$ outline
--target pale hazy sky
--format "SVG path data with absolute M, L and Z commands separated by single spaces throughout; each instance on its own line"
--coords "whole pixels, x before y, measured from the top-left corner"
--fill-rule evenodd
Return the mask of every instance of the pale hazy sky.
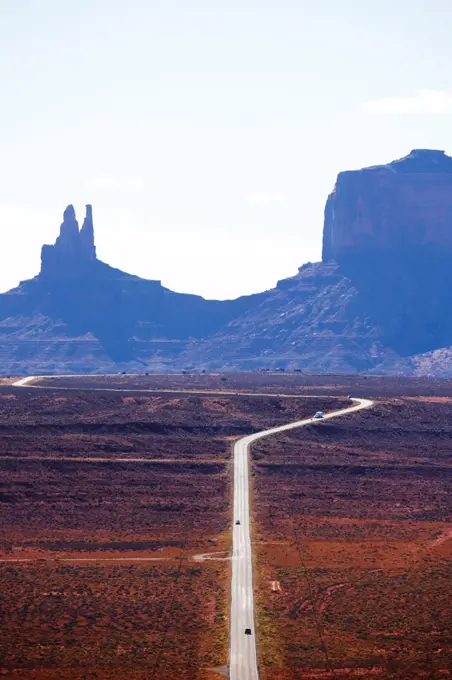
M 452 0 L 0 0 L 0 219 L 2 238 L 0 252 L 0 291 L 38 273 L 40 246 L 55 241 L 64 207 L 73 202 L 82 222 L 85 203 L 93 203 L 98 256 L 109 264 L 148 278 L 158 279 L 174 290 L 224 299 L 273 287 L 277 280 L 295 274 L 301 263 L 320 259 L 324 203 L 339 171 L 393 160 L 420 146 L 452 151 Z

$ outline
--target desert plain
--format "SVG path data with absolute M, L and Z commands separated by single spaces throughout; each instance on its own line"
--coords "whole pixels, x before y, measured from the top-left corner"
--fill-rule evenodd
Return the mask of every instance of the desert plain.
M 0 386 L 0 677 L 37 680 L 120 679 L 218 679 L 227 675 L 233 444 L 240 436 L 350 404 L 347 395 L 374 398 L 374 408 L 256 442 L 251 451 L 252 528 L 259 665 L 262 680 L 449 677 L 452 667 L 452 607 L 450 603 L 452 543 L 452 382 L 441 380 L 265 373 L 127 376 L 43 379 L 29 387 Z

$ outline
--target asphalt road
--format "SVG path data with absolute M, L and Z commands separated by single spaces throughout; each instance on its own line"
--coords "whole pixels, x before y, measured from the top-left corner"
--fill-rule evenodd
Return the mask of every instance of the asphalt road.
M 354 406 L 325 414 L 323 419 L 307 419 L 249 435 L 236 442 L 234 449 L 234 480 L 233 541 L 231 598 L 230 627 L 230 680 L 258 680 L 257 649 L 256 644 L 252 565 L 252 553 L 250 531 L 250 518 L 249 503 L 250 499 L 248 474 L 249 470 L 248 459 L 249 446 L 257 440 L 284 431 L 297 428 L 352 413 L 372 406 L 373 402 L 366 399 L 353 399 Z M 244 634 L 247 628 L 251 629 L 251 635 Z

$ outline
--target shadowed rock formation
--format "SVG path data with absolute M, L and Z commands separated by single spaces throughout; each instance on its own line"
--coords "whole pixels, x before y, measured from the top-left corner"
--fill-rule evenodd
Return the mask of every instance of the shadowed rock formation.
M 92 209 L 92 205 L 86 205 L 86 213 L 80 234 L 80 240 L 83 251 L 91 262 L 96 258 L 96 250 L 94 240 L 94 230 Z
M 90 275 L 93 263 L 96 259 L 96 251 L 94 243 L 94 230 L 91 204 L 86 206 L 86 214 L 82 229 L 80 230 L 73 205 L 69 205 L 64 212 L 59 234 L 54 245 L 44 245 L 41 252 L 41 268 L 40 277 L 55 280 L 77 278 Z
M 272 367 L 291 367 L 314 371 L 352 372 L 390 371 L 423 372 L 418 367 L 435 366 L 434 372 L 452 376 L 451 352 L 435 354 L 435 363 L 418 357 L 452 344 L 452 159 L 442 151 L 414 150 L 408 156 L 387 165 L 340 173 L 334 190 L 326 203 L 323 242 L 323 263 L 303 265 L 296 276 L 279 282 L 260 304 L 215 333 L 203 347 L 202 355 L 193 348 L 193 362 L 205 360 L 208 366 L 237 368 Z
M 446 155 L 444 151 L 428 150 L 413 150 L 408 156 L 384 165 L 340 173 L 333 191 L 326 202 L 322 261 L 348 262 L 360 258 L 382 258 L 394 255 L 401 258 L 418 254 L 432 256 L 445 250 L 452 256 L 452 158 Z
M 0 360 L 4 372 L 38 371 L 42 372 L 93 371 L 115 370 L 117 365 L 133 365 L 142 369 L 151 360 L 162 369 L 170 362 L 174 362 L 194 339 L 206 336 L 256 303 L 260 295 L 242 297 L 237 300 L 219 302 L 206 300 L 200 296 L 175 293 L 162 286 L 160 281 L 142 279 L 113 268 L 96 257 L 92 208 L 87 204 L 84 224 L 80 230 L 74 209 L 71 205 L 66 208 L 56 244 L 42 246 L 41 271 L 34 279 L 22 282 L 18 287 L 0 296 Z
M 85 219 L 80 230 L 72 205 L 66 209 L 56 244 L 43 246 L 41 273 L 0 297 L 0 361 L 4 372 L 103 372 L 125 367 L 131 370 L 177 370 L 188 367 L 215 369 L 296 368 L 310 371 L 347 372 L 395 372 L 452 376 L 452 169 L 452 159 L 442 151 L 414 150 L 406 157 L 385 165 L 341 173 L 326 204 L 323 243 L 323 262 L 303 265 L 295 276 L 279 281 L 275 288 L 264 293 L 226 301 L 208 301 L 198 296 L 173 293 L 157 281 L 145 280 L 110 267 L 96 257 L 92 208 L 88 204 Z

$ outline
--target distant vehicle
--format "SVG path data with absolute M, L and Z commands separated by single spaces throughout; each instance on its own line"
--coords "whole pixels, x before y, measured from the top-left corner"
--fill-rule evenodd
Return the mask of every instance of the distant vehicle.
M 324 413 L 321 411 L 319 411 L 315 413 L 314 417 L 315 419 L 319 419 L 324 418 Z
M 236 520 L 235 524 L 238 525 L 242 524 L 241 523 L 240 520 Z
M 252 633 L 250 628 L 246 628 L 245 631 L 245 635 L 251 635 Z

